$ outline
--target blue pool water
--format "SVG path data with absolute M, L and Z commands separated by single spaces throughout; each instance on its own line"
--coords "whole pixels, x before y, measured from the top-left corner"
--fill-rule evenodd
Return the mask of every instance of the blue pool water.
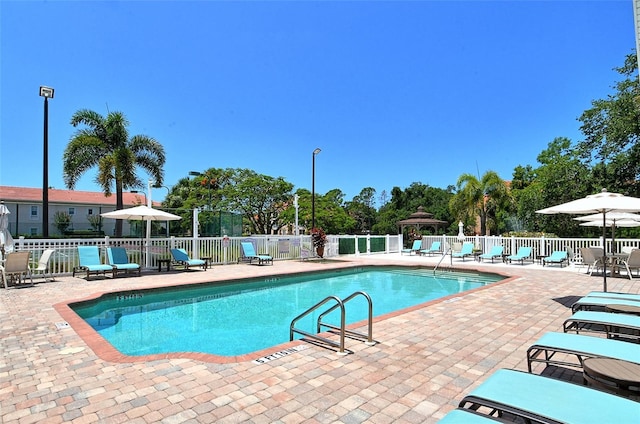
M 500 280 L 501 276 L 482 274 L 451 274 L 434 276 L 431 270 L 385 267 L 362 268 L 262 279 L 255 279 L 227 284 L 216 283 L 191 286 L 110 293 L 94 300 L 72 304 L 72 309 L 123 354 L 134 356 L 175 352 L 198 352 L 226 356 L 246 354 L 289 341 L 289 327 L 292 319 L 328 296 L 337 296 L 342 299 L 357 291 L 364 291 L 372 298 L 375 317 L 449 295 L 472 289 Z M 346 323 L 362 321 L 368 318 L 368 305 L 364 297 L 358 296 L 346 304 Z M 297 327 L 314 334 L 317 316 L 335 303 L 328 303 L 326 308 L 321 308 L 298 323 Z M 336 310 L 324 321 L 338 324 L 339 314 Z

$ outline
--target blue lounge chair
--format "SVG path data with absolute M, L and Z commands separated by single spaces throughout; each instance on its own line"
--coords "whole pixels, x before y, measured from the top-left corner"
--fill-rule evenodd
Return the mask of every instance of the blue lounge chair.
M 203 260 L 199 259 L 191 259 L 187 253 L 184 249 L 170 249 L 171 254 L 175 262 L 180 265 L 183 265 L 185 269 L 189 269 L 191 267 L 200 267 L 206 270 L 207 268 L 207 262 Z
M 532 363 L 536 362 L 580 368 L 585 357 L 605 357 L 640 363 L 640 345 L 602 338 L 568 333 L 548 332 L 527 349 L 528 370 L 532 373 Z M 570 362 L 566 356 L 561 355 L 560 359 L 553 359 L 557 353 L 568 355 L 576 355 L 577 362 Z
M 124 271 L 126 274 L 130 271 L 137 271 L 138 275 L 140 275 L 141 269 L 140 265 L 136 263 L 130 263 L 128 257 L 127 253 L 125 248 L 119 247 L 108 247 L 107 250 L 107 257 L 109 264 L 114 267 L 114 276 L 117 276 L 117 271 Z
M 595 297 L 615 299 L 624 299 L 636 301 L 640 301 L 640 294 L 625 293 L 617 292 L 612 292 L 592 291 L 587 294 L 586 297 Z
M 102 264 L 98 246 L 78 246 L 77 248 L 79 259 L 79 265 L 73 268 L 72 272 L 72 276 L 75 277 L 76 272 L 86 272 L 87 279 L 91 273 L 106 275 L 106 272 L 111 272 L 113 277 L 115 272 L 114 267 L 106 264 Z
M 561 268 L 566 261 L 568 264 L 568 255 L 567 251 L 553 251 L 551 255 L 542 259 L 542 264 L 543 266 L 553 264 L 559 264 Z
M 453 410 L 446 414 L 443 418 L 438 421 L 438 424 L 496 424 L 500 422 L 495 420 L 492 417 L 478 413 L 472 410 L 468 409 L 458 409 Z
M 574 313 L 578 311 L 604 311 L 607 305 L 628 305 L 640 307 L 640 300 L 635 300 L 624 298 L 616 298 L 594 297 L 582 297 L 572 305 L 572 312 Z
M 257 260 L 259 265 L 266 263 L 271 263 L 273 266 L 273 260 L 272 256 L 263 254 L 257 254 L 255 250 L 254 246 L 252 242 L 241 242 L 241 245 L 243 253 L 243 257 L 248 260 L 251 265 L 253 260 Z
M 573 331 L 577 333 L 581 331 L 586 332 L 605 332 L 608 338 L 620 337 L 632 339 L 640 341 L 640 316 L 630 314 L 588 311 L 578 311 L 569 318 L 564 321 L 563 326 L 564 332 Z
M 510 263 L 513 261 L 520 261 L 522 265 L 524 264 L 524 260 L 529 259 L 531 259 L 532 248 L 530 247 L 525 246 L 521 246 L 518 250 L 515 255 L 511 255 L 506 257 L 506 260 Z
M 422 248 L 422 241 L 420 240 L 414 240 L 412 247 L 407 249 L 402 249 L 401 254 L 407 253 L 410 255 L 413 253 L 418 253 Z
M 429 249 L 423 249 L 419 251 L 419 254 L 428 255 L 426 254 L 431 255 L 437 253 L 441 253 L 441 242 L 439 241 L 434 241 Z
M 464 262 L 465 257 L 472 255 L 473 255 L 473 250 L 474 244 L 470 242 L 464 242 L 462 246 L 461 251 L 452 253 L 452 257 L 458 258 L 462 258 Z
M 504 250 L 504 246 L 493 246 L 490 251 L 491 252 L 479 255 L 479 260 L 482 262 L 483 259 L 491 259 L 492 264 L 493 263 L 495 258 L 501 258 Z
M 572 383 L 515 370 L 501 369 L 494 373 L 460 402 L 459 406 L 477 410 L 488 408 L 488 414 L 512 414 L 526 422 L 533 421 L 544 423 L 637 423 L 640 416 L 640 403 L 615 395 Z

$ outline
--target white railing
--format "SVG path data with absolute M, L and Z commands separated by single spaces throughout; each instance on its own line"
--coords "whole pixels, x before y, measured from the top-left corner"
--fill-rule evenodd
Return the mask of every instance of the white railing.
M 194 258 L 208 258 L 211 264 L 230 264 L 242 261 L 241 241 L 251 240 L 255 243 L 257 253 L 271 255 L 275 261 L 282 260 L 309 259 L 316 256 L 309 235 L 298 236 L 254 235 L 243 237 L 186 237 L 152 238 L 148 247 L 148 266 L 155 269 L 158 265 L 158 259 L 170 258 L 169 248 L 183 248 Z M 106 247 L 114 246 L 125 247 L 132 262 L 147 264 L 145 257 L 147 250 L 146 239 L 104 237 L 84 239 L 27 239 L 21 237 L 15 241 L 15 249 L 32 251 L 31 262 L 36 263 L 45 249 L 56 249 L 50 263 L 52 274 L 69 274 L 78 263 L 77 254 L 77 246 L 88 245 L 100 246 L 105 264 Z M 572 262 L 581 263 L 580 247 L 603 246 L 603 238 L 536 238 L 489 236 L 469 236 L 461 240 L 456 236 L 426 236 L 422 238 L 422 245 L 428 249 L 433 241 L 440 241 L 444 250 L 455 247 L 465 241 L 474 243 L 476 249 L 487 252 L 495 245 L 503 245 L 505 254 L 513 254 L 522 246 L 531 246 L 534 257 L 548 256 L 555 250 L 568 250 Z M 335 257 L 343 253 L 359 255 L 386 254 L 399 253 L 404 245 L 402 235 L 329 235 L 324 254 L 325 258 Z M 640 248 L 640 239 L 616 239 L 614 244 L 611 239 L 606 239 L 607 252 L 621 251 L 623 247 Z

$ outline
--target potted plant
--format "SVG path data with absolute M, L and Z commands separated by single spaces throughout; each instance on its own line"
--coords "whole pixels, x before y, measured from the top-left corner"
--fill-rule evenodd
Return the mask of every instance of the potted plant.
M 318 228 L 313 228 L 311 231 L 311 236 L 313 245 L 316 251 L 316 253 L 321 259 L 324 254 L 324 247 L 326 243 L 327 238 L 325 233 L 322 229 Z

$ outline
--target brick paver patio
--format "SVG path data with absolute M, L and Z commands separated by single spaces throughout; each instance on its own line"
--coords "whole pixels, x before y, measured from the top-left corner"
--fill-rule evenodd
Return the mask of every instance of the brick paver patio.
M 207 271 L 144 273 L 142 277 L 84 279 L 67 277 L 25 288 L 0 291 L 0 416 L 2 423 L 202 423 L 335 423 L 435 423 L 467 393 L 500 367 L 526 370 L 526 348 L 546 331 L 562 331 L 562 321 L 570 315 L 569 303 L 590 291 L 602 289 L 602 277 L 588 276 L 574 267 L 549 269 L 536 265 L 510 265 L 455 261 L 455 266 L 507 273 L 514 276 L 510 281 L 425 305 L 374 323 L 374 337 L 379 343 L 373 347 L 351 340 L 346 345 L 356 353 L 344 357 L 315 345 L 260 365 L 247 358 L 235 358 L 231 361 L 213 361 L 165 356 L 143 361 L 107 360 L 94 352 L 92 342 L 80 337 L 74 328 L 58 328 L 56 324 L 66 320 L 52 305 L 102 292 L 245 277 L 309 271 L 365 264 L 433 265 L 437 258 L 394 255 L 348 257 L 341 261 L 276 262 L 274 266 L 230 265 L 213 267 Z M 638 279 L 608 278 L 610 291 L 640 293 Z M 538 365 L 536 372 L 581 382 L 580 373 Z

